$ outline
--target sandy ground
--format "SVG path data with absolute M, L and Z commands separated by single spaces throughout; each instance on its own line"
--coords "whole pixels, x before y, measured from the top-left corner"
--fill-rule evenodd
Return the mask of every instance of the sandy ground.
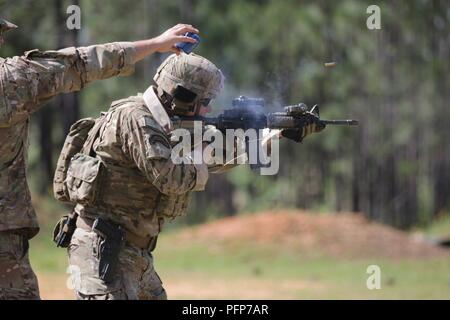
M 74 292 L 68 289 L 66 284 L 68 279 L 66 275 L 54 274 L 48 274 L 38 273 L 37 275 L 39 282 L 41 298 L 45 300 L 68 300 L 75 299 Z
M 300 299 L 305 290 L 312 291 L 318 294 L 326 290 L 325 286 L 314 281 L 304 281 L 298 280 L 290 281 L 284 280 L 248 278 L 242 279 L 208 279 L 189 276 L 189 278 L 179 275 L 170 277 L 163 282 L 170 299 Z M 70 300 L 75 298 L 73 292 L 66 287 L 66 283 L 67 279 L 65 275 L 56 275 L 38 274 L 40 285 L 41 297 L 45 300 Z

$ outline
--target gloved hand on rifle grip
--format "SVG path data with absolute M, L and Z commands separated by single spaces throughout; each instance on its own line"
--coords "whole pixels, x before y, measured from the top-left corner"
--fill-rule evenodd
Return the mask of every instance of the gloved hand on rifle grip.
M 305 137 L 313 133 L 322 131 L 326 126 L 320 122 L 318 117 L 315 113 L 308 112 L 308 118 L 307 116 L 304 123 L 301 128 L 291 129 L 285 129 L 281 131 L 281 136 L 285 137 L 298 143 L 303 141 Z

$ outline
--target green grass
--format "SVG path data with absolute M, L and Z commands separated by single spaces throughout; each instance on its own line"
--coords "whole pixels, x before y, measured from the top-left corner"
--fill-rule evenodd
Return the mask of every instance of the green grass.
M 56 248 L 56 245 L 52 242 L 51 238 L 51 234 L 50 230 L 42 230 L 40 234 L 31 241 L 30 246 L 30 259 L 32 263 L 34 269 L 39 272 L 48 273 L 64 273 L 68 265 L 67 260 L 66 249 L 62 248 Z
M 446 238 L 450 238 L 450 215 L 446 215 L 438 219 L 432 224 L 423 230 L 427 235 L 433 237 Z
M 273 293 L 273 298 L 283 297 L 297 299 L 450 299 L 450 257 L 427 260 L 395 260 L 377 259 L 353 260 L 333 258 L 319 253 L 306 255 L 289 248 L 280 248 L 275 244 L 268 246 L 259 246 L 242 243 L 234 243 L 220 244 L 216 242 L 204 243 L 197 242 L 192 243 L 180 242 L 177 229 L 164 232 L 158 242 L 158 247 L 154 254 L 155 258 L 155 266 L 162 279 L 185 279 L 192 282 L 192 286 L 204 286 L 215 280 L 222 280 L 222 286 L 236 287 L 243 286 L 242 290 L 251 290 L 251 286 L 260 283 L 266 286 L 262 289 Z M 39 274 L 64 276 L 67 265 L 66 249 L 56 248 L 51 239 L 51 228 L 45 228 L 31 243 L 30 255 L 33 267 Z M 368 290 L 366 286 L 366 268 L 373 263 L 381 267 L 381 290 Z M 239 290 L 230 297 L 240 298 Z M 251 281 L 247 288 L 242 284 Z M 214 293 L 206 298 L 215 298 Z M 182 295 L 177 297 L 190 298 Z
M 275 245 L 268 247 L 257 247 L 244 244 L 240 246 L 232 245 L 226 245 L 221 248 L 214 248 L 214 245 L 197 243 L 185 244 L 176 243 L 176 231 L 161 237 L 158 249 L 155 253 L 156 268 L 164 278 L 181 271 L 187 275 L 200 275 L 206 278 L 219 278 L 231 280 L 251 278 L 263 280 L 274 280 L 280 283 L 299 280 L 311 285 L 311 289 L 292 290 L 292 298 L 351 299 L 450 299 L 450 257 L 423 261 L 411 260 L 394 261 L 385 259 L 357 260 L 337 259 L 318 254 L 314 257 L 306 257 L 301 253 L 288 250 L 281 250 Z M 367 274 L 367 266 L 377 264 L 381 269 L 381 290 L 368 290 L 366 286 Z M 317 291 L 315 284 L 322 289 Z
M 62 215 L 70 212 L 70 209 L 49 197 L 37 197 L 35 192 L 34 194 L 33 203 L 38 213 L 39 223 L 41 229 L 38 235 L 30 241 L 30 258 L 33 264 L 34 269 L 47 273 L 64 273 L 66 269 L 67 265 L 66 250 L 62 248 L 56 248 L 56 245 L 53 243 L 52 238 L 53 227 Z

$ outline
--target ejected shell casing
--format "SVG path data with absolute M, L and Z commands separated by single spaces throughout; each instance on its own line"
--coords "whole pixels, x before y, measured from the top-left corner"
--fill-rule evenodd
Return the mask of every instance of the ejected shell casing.
M 325 65 L 324 66 L 328 68 L 332 68 L 336 66 L 336 62 L 327 62 L 323 64 Z

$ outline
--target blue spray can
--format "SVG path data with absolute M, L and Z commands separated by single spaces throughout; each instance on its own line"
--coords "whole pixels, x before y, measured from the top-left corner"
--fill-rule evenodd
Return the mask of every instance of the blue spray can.
M 197 43 L 181 42 L 176 43 L 175 46 L 183 51 L 187 54 L 191 53 L 198 45 L 199 44 L 201 39 L 200 38 L 197 34 L 190 32 L 188 32 L 184 35 L 194 39 L 197 40 Z

